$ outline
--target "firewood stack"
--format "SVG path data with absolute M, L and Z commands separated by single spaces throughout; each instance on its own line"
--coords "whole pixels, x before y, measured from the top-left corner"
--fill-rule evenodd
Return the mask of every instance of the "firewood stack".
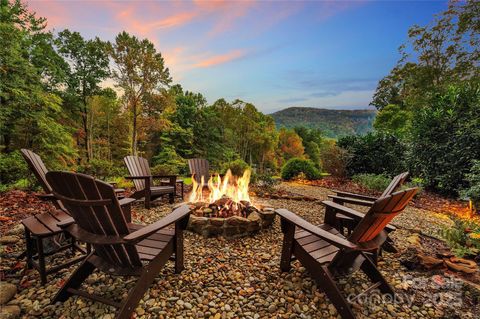
M 226 218 L 236 216 L 247 218 L 253 212 L 258 212 L 258 209 L 253 206 L 250 202 L 246 201 L 235 202 L 231 198 L 227 197 L 223 197 L 210 204 L 202 202 L 193 203 L 192 211 L 196 216 L 201 217 L 213 217 Z

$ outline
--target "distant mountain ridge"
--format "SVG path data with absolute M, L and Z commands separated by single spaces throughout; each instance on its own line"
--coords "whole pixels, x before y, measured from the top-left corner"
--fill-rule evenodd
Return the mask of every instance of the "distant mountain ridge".
M 292 128 L 296 126 L 302 126 L 321 129 L 327 137 L 337 138 L 342 136 L 354 134 L 365 134 L 372 130 L 374 119 L 376 115 L 376 110 L 337 110 L 317 108 L 307 107 L 290 107 L 271 114 L 275 121 L 277 127 L 283 127 Z

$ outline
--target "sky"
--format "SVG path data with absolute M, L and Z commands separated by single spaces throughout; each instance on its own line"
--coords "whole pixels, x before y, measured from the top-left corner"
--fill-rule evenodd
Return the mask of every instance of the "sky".
M 414 24 L 425 25 L 432 21 L 433 17 L 447 8 L 447 1 L 368 1 L 364 0 L 348 1 L 200 1 L 114 1 L 108 0 L 86 1 L 68 1 L 32 0 L 27 2 L 30 8 L 40 16 L 47 18 L 49 28 L 57 32 L 66 28 L 79 32 L 86 38 L 99 37 L 104 40 L 113 41 L 118 33 L 124 30 L 141 38 L 148 38 L 162 54 L 173 78 L 173 83 L 180 83 L 185 90 L 202 93 L 210 104 L 221 97 L 231 101 L 237 98 L 252 103 L 265 114 L 292 106 L 316 107 L 335 109 L 360 109 L 367 108 L 379 80 L 389 73 L 399 59 L 398 47 L 407 40 L 407 30 Z

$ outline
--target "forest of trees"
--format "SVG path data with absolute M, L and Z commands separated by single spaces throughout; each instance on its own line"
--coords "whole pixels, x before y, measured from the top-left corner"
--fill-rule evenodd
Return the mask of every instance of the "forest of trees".
M 285 161 L 293 157 L 312 158 L 320 166 L 318 152 L 322 139 L 320 130 L 303 130 L 297 134 L 293 129 L 277 131 L 272 118 L 258 111 L 253 104 L 240 100 L 230 101 L 220 99 L 209 105 L 201 93 L 191 92 L 174 83 L 162 55 L 149 39 L 140 39 L 124 31 L 118 34 L 112 43 L 98 38 L 86 39 L 79 33 L 68 29 L 54 33 L 46 29 L 46 20 L 35 15 L 24 2 L 1 0 L 0 49 L 1 64 L 0 73 L 0 157 L 2 184 L 11 184 L 25 175 L 25 168 L 18 152 L 19 148 L 29 148 L 40 154 L 50 168 L 66 168 L 102 176 L 124 176 L 122 158 L 130 153 L 144 156 L 162 172 L 187 174 L 186 159 L 196 157 L 207 158 L 213 167 L 220 169 L 224 163 L 239 161 L 254 167 L 260 172 L 276 172 Z M 114 85 L 108 87 L 106 80 Z
M 253 104 L 241 100 L 227 101 L 221 98 L 210 105 L 201 93 L 189 91 L 174 82 L 160 52 L 149 39 L 140 39 L 126 31 L 120 32 L 112 42 L 97 38 L 85 40 L 79 32 L 67 30 L 54 33 L 46 29 L 46 20 L 38 17 L 21 1 L 0 0 L 0 78 L 0 183 L 3 189 L 22 184 L 27 172 L 18 150 L 29 147 L 42 156 L 50 169 L 71 169 L 103 177 L 125 176 L 122 158 L 130 153 L 147 157 L 158 173 L 188 174 L 186 159 L 196 157 L 207 158 L 215 170 L 222 170 L 230 162 L 239 167 L 251 166 L 260 174 L 278 175 L 287 161 L 292 169 L 308 166 L 309 176 L 317 178 L 320 171 L 343 177 L 351 177 L 356 174 L 381 174 L 388 177 L 407 169 L 426 188 L 451 196 L 462 195 L 480 198 L 480 188 L 471 181 L 480 180 L 480 91 L 480 5 L 479 1 L 451 2 L 447 11 L 437 16 L 426 26 L 414 26 L 408 31 L 409 41 L 400 48 L 401 58 L 389 74 L 380 80 L 371 104 L 379 110 L 374 123 L 374 131 L 363 136 L 347 136 L 337 141 L 325 138 L 320 129 L 301 127 L 276 129 L 273 118 L 260 112 Z

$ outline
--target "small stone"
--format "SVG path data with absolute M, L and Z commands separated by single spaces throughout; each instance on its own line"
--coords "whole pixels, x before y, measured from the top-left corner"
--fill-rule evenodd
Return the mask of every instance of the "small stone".
M 0 319 L 12 319 L 19 318 L 21 311 L 20 307 L 16 305 L 5 305 L 7 306 L 2 306 L 0 310 Z
M 15 285 L 8 283 L 2 282 L 4 283 L 0 283 L 0 305 L 4 305 L 5 304 L 13 298 L 17 292 L 17 288 Z
M 3 236 L 1 237 L 0 238 L 0 244 L 13 244 L 19 241 L 19 238 L 16 236 Z
M 146 301 L 145 304 L 149 306 L 153 306 L 155 303 L 155 299 L 150 299 Z
M 276 305 L 272 304 L 268 307 L 268 308 L 267 310 L 271 313 L 275 312 L 277 309 Z
M 145 314 L 145 310 L 143 308 L 140 307 L 136 308 L 136 310 L 137 314 L 141 316 L 141 315 Z

